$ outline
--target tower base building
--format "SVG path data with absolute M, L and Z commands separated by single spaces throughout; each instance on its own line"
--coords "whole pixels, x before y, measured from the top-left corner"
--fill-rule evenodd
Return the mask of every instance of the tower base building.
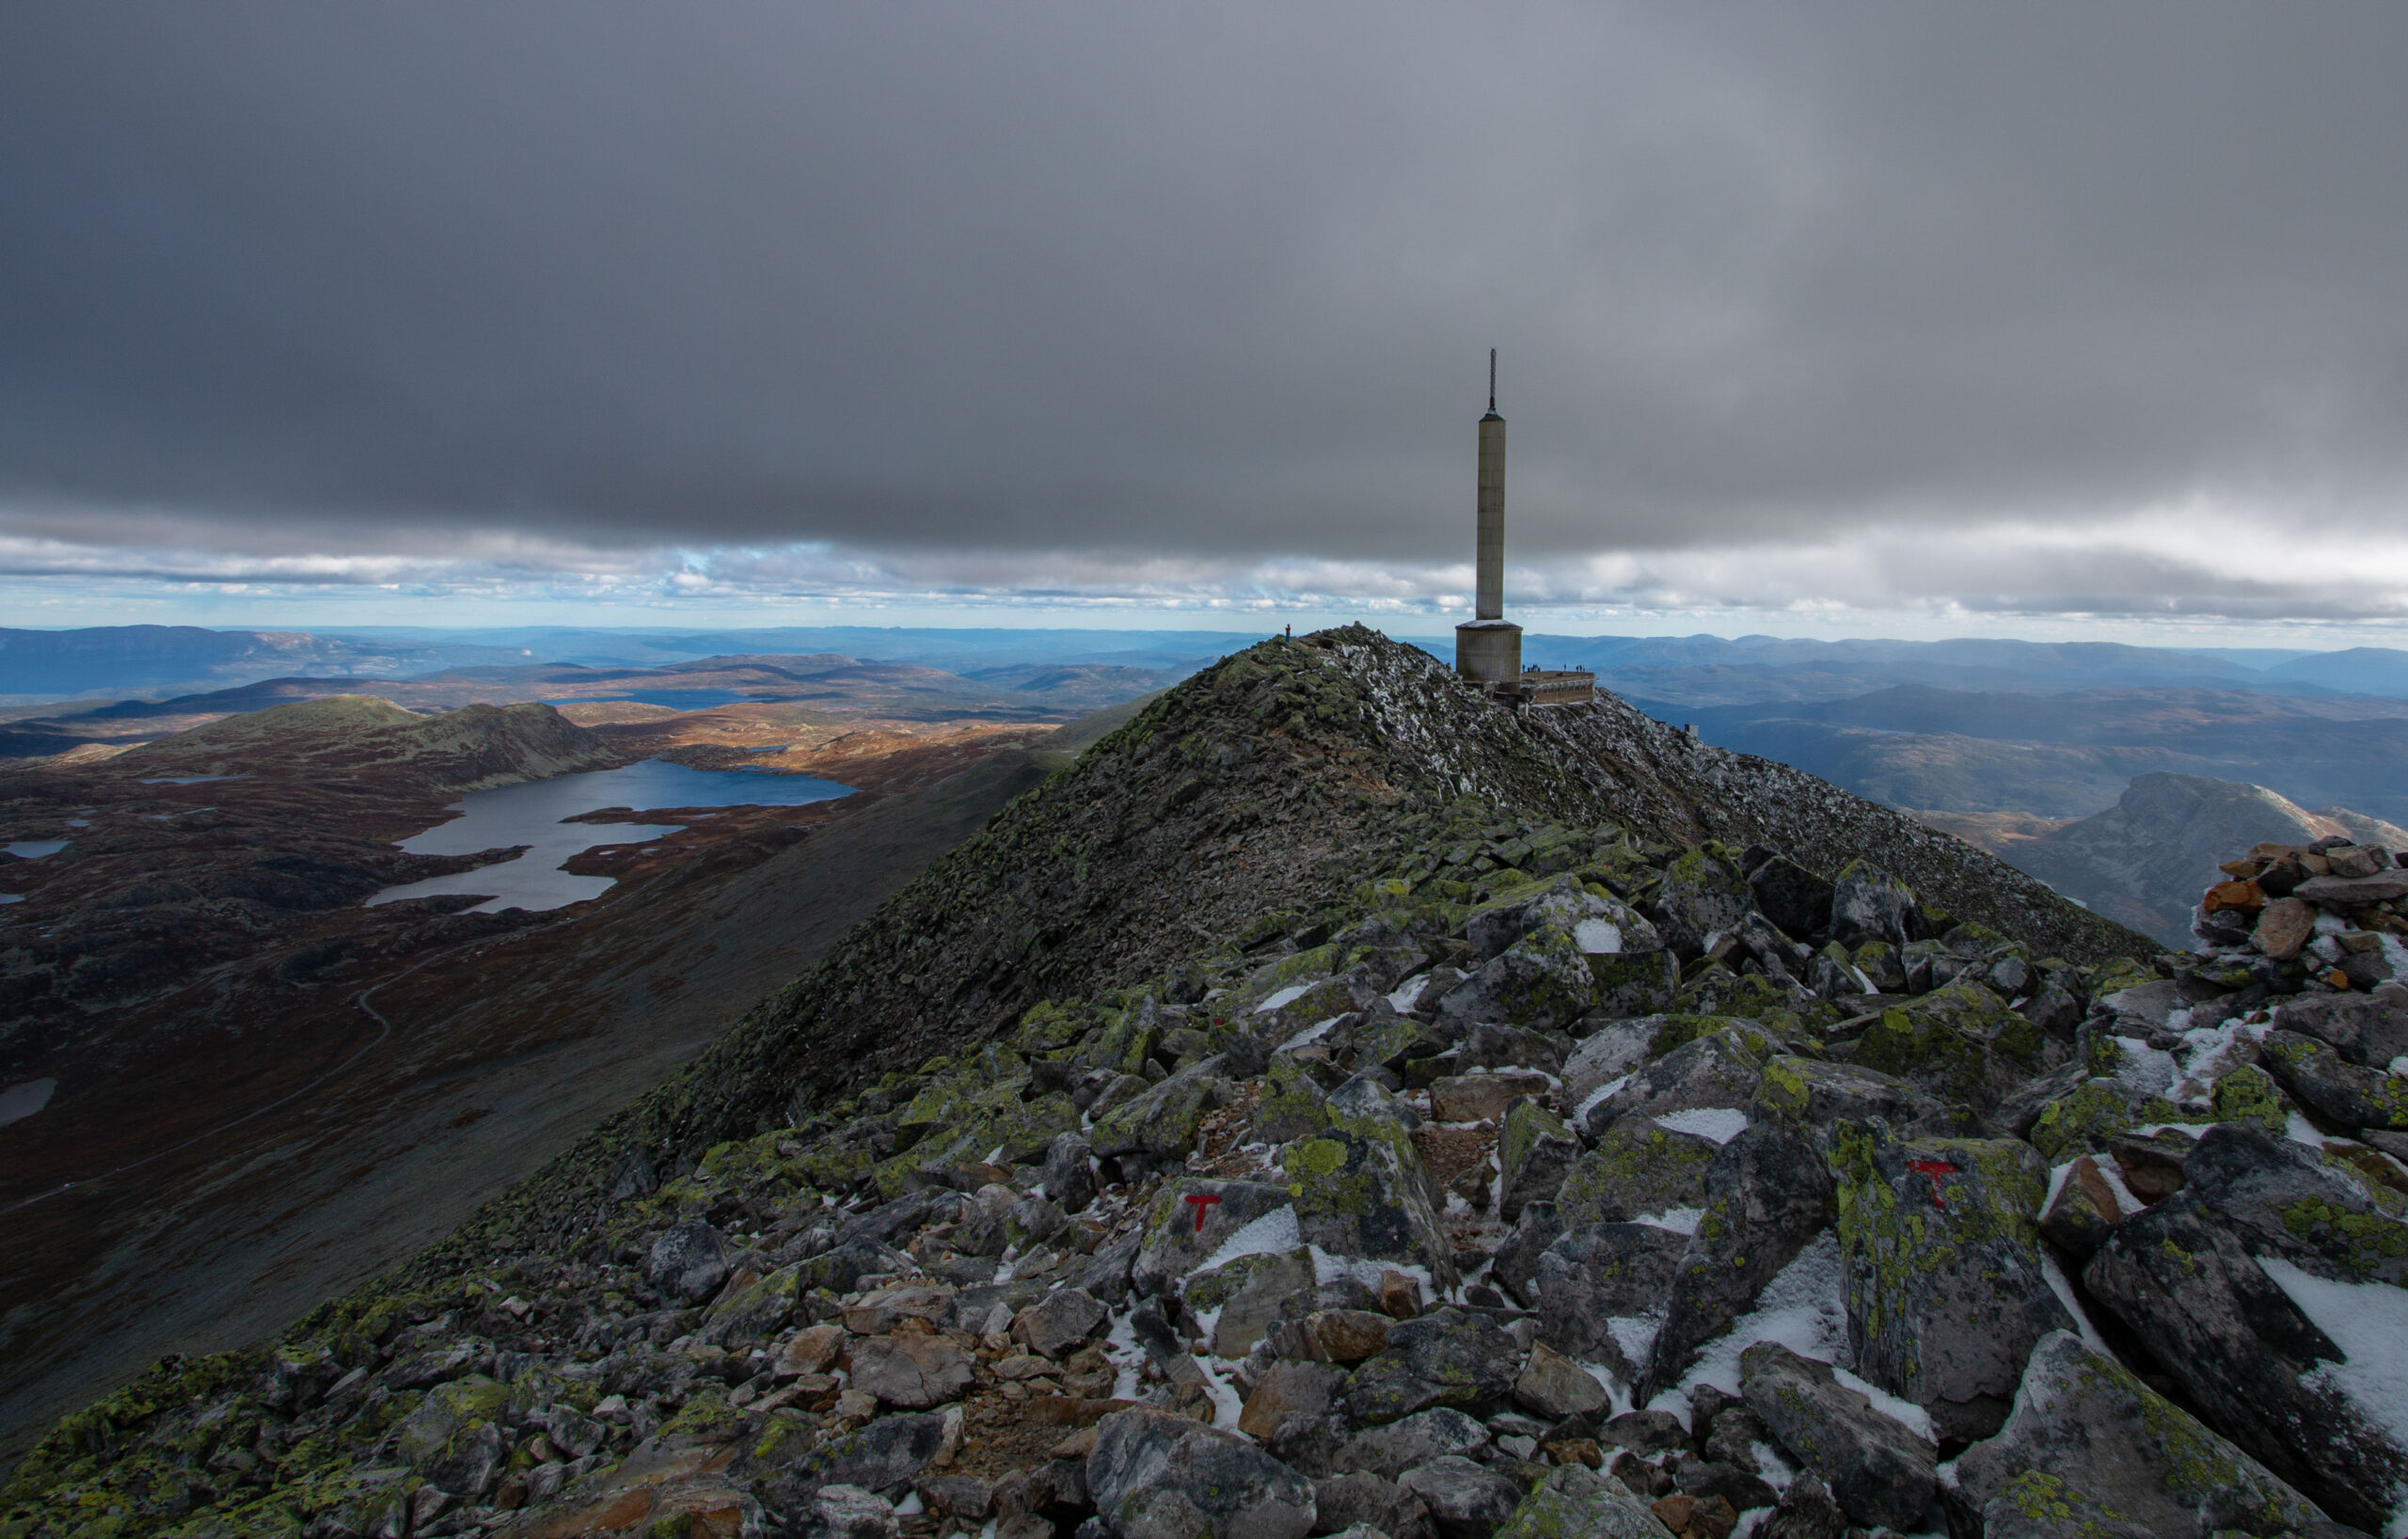
M 1499 686 L 1518 688 L 1522 673 L 1522 627 L 1501 618 L 1466 621 L 1456 627 L 1457 647 L 1455 667 L 1459 676 L 1496 691 Z

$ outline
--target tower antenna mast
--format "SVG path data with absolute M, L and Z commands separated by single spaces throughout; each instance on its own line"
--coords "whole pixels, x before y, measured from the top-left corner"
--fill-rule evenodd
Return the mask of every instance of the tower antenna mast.
M 1490 386 L 1488 408 L 1491 413 L 1496 412 L 1497 349 L 1491 348 Z

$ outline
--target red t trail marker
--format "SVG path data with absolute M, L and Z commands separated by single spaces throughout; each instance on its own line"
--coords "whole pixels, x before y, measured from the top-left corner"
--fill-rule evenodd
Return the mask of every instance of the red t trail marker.
M 1908 1168 L 1925 1177 L 1929 1181 L 1934 1208 L 1944 1210 L 1945 1206 L 1941 1177 L 1959 1174 L 1959 1167 L 1944 1160 L 1929 1159 L 1916 1159 L 1908 1162 Z
M 1199 1233 L 1204 1226 L 1206 1212 L 1210 1206 L 1219 1204 L 1222 1200 L 1221 1195 L 1211 1193 L 1194 1193 L 1183 1196 L 1182 1200 L 1194 1206 L 1195 1215 L 1195 1231 Z

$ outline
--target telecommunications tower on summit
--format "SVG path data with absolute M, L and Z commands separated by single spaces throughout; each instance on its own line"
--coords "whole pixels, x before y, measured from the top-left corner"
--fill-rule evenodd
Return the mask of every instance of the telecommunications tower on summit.
M 1521 682 L 1521 627 L 1503 618 L 1504 472 L 1506 423 L 1496 408 L 1496 350 L 1491 350 L 1489 409 L 1478 423 L 1477 520 L 1477 576 L 1475 618 L 1457 627 L 1457 674 L 1489 690 L 1517 690 Z

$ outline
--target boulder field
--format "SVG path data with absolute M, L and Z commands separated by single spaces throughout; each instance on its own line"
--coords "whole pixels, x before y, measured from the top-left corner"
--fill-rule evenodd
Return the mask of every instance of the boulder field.
M 1376 865 L 1342 886 L 1230 923 L 1218 896 L 1145 974 L 1039 1000 L 900 1065 L 877 1051 L 741 1099 L 725 1058 L 555 1177 L 546 1222 L 506 1206 L 419 1265 L 319 1309 L 270 1347 L 165 1364 L 55 1428 L 6 1488 L 0 1534 L 581 1535 L 1425 1536 L 2256 1535 L 2408 1532 L 2407 984 L 2389 977 L 2401 883 L 2343 847 L 2258 851 L 2200 913 L 2201 951 L 2043 949 L 1882 865 L 1707 837 L 1674 843 L 1630 820 L 1528 816 L 1469 789 L 1387 818 Z M 715 1102 L 780 1108 L 690 1152 L 664 1135 Z M 1000 822 L 1076 792 L 1083 762 Z M 2102 935 L 2056 915 L 2046 937 Z

